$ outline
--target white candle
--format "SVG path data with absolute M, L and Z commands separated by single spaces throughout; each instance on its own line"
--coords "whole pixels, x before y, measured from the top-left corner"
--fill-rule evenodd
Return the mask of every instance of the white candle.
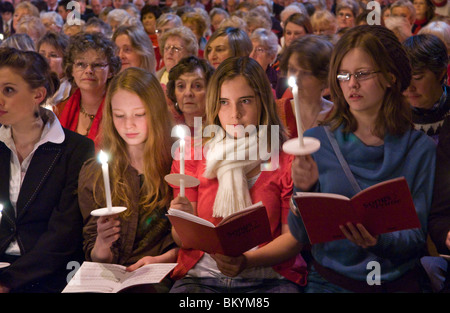
M 300 107 L 298 99 L 298 88 L 297 86 L 295 77 L 291 76 L 288 81 L 289 86 L 292 88 L 293 97 L 294 101 L 295 112 L 296 120 L 297 130 L 299 141 L 300 146 L 302 147 L 304 146 L 303 137 L 303 132 L 301 118 L 300 111 Z
M 2 212 L 4 207 L 3 204 L 0 204 L 0 222 L 1 224 L 2 216 Z
M 180 138 L 180 174 L 183 175 L 185 174 L 185 148 L 184 131 L 182 126 L 178 126 L 177 131 L 178 135 Z M 180 196 L 184 197 L 185 195 L 185 184 L 184 179 L 180 178 Z
M 108 165 L 108 155 L 101 150 L 99 154 L 99 161 L 101 162 L 105 188 L 105 194 L 107 207 L 109 211 L 112 211 L 112 204 L 110 186 L 109 174 Z

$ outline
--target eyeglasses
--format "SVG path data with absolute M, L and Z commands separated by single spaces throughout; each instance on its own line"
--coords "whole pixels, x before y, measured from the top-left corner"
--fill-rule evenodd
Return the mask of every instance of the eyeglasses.
M 256 47 L 253 51 L 258 54 L 261 54 L 266 52 L 267 50 L 261 47 Z
M 369 79 L 375 75 L 372 75 L 380 72 L 382 71 L 360 71 L 353 74 L 349 73 L 340 73 L 337 75 L 337 79 L 342 82 L 346 82 L 350 80 L 351 76 L 353 75 L 356 80 L 359 81 L 363 81 Z
M 172 45 L 170 46 L 165 46 L 164 48 L 164 52 L 174 51 L 172 52 L 174 53 L 180 53 L 183 49 L 183 47 L 179 47 Z
M 79 71 L 83 71 L 87 69 L 88 66 L 90 66 L 93 71 L 98 71 L 102 70 L 110 64 L 106 63 L 93 63 L 79 62 L 75 62 L 74 65 L 75 70 Z
M 338 16 L 339 17 L 345 17 L 345 19 L 348 19 L 353 17 L 351 14 L 347 13 L 348 14 L 343 13 L 339 13 Z
M 159 28 L 155 30 L 155 32 L 157 35 L 161 35 L 165 32 L 171 28 Z

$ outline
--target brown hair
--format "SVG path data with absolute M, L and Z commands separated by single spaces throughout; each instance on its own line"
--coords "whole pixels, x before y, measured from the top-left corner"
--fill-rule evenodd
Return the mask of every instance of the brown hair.
M 263 125 L 271 126 L 274 125 L 279 125 L 279 141 L 280 145 L 286 140 L 285 130 L 277 112 L 277 109 L 270 83 L 264 71 L 257 61 L 249 57 L 245 56 L 243 57 L 232 57 L 225 60 L 221 63 L 212 76 L 208 85 L 206 97 L 206 125 L 216 125 L 221 126 L 218 116 L 220 108 L 220 102 L 221 88 L 223 83 L 236 77 L 241 76 L 245 78 L 250 87 L 254 90 L 257 101 L 260 107 L 259 110 L 260 111 L 259 124 L 254 126 Z M 270 131 L 268 135 L 270 139 Z
M 346 32 L 337 43 L 333 52 L 330 64 L 329 83 L 330 93 L 335 109 L 330 117 L 324 122 L 330 124 L 331 128 L 336 129 L 342 124 L 344 132 L 354 132 L 357 128 L 357 122 L 350 111 L 349 106 L 344 97 L 337 76 L 342 60 L 349 51 L 355 48 L 359 48 L 363 50 L 371 57 L 390 86 L 386 89 L 382 106 L 378 114 L 374 131 L 377 136 L 382 137 L 387 133 L 394 135 L 400 135 L 412 128 L 411 111 L 410 107 L 402 92 L 409 86 L 411 79 L 411 69 L 408 57 L 404 49 L 393 32 L 383 26 L 375 25 L 363 25 L 354 27 Z
M 59 80 L 56 74 L 52 72 L 46 59 L 38 53 L 34 51 L 23 51 L 9 47 L 0 47 L 0 67 L 8 67 L 12 69 L 22 77 L 27 82 L 31 89 L 35 89 L 43 86 L 46 90 L 46 96 L 40 104 L 44 104 L 46 99 L 52 96 L 59 87 Z

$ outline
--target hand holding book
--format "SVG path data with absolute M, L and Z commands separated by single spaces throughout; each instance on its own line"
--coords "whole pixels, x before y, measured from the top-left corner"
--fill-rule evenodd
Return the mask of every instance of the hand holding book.
M 344 196 L 336 194 L 302 192 L 298 193 L 293 197 L 306 229 L 309 239 L 312 244 L 348 238 L 362 245 L 373 244 L 375 237 L 369 237 L 385 233 L 414 228 L 419 228 L 420 224 L 409 188 L 405 178 L 401 177 L 376 184 L 358 193 L 350 199 Z M 347 237 L 340 227 L 349 223 L 353 225 L 361 224 L 367 232 L 361 235 L 361 229 L 347 227 Z
M 368 231 L 362 224 L 358 223 L 354 225 L 350 222 L 343 225 L 339 225 L 339 227 L 347 239 L 351 241 L 355 244 L 363 248 L 367 248 L 376 245 L 378 239 L 378 235 L 372 236 Z

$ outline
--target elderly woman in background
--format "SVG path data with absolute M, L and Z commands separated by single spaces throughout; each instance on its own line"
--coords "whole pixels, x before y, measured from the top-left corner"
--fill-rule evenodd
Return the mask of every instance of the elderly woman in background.
M 206 88 L 210 78 L 214 71 L 214 69 L 206 60 L 193 56 L 181 59 L 178 64 L 173 67 L 169 74 L 169 80 L 167 84 L 166 94 L 168 99 L 168 103 L 171 110 L 177 123 L 183 123 L 191 128 L 191 136 L 195 135 L 193 129 L 195 125 L 194 120 L 195 117 L 201 117 L 203 122 L 205 115 Z
M 182 18 L 177 15 L 173 13 L 165 13 L 161 15 L 160 16 L 156 22 L 156 33 L 158 36 L 158 38 L 162 38 L 161 37 L 164 33 L 165 32 L 171 29 L 178 27 L 183 26 L 183 24 L 181 19 Z
M 112 29 L 109 24 L 108 24 L 99 18 L 97 17 L 91 17 L 89 19 L 84 26 L 84 32 L 88 33 L 97 32 L 104 34 L 106 37 L 110 38 L 112 35 Z
M 28 34 L 33 41 L 35 45 L 36 45 L 39 40 L 43 37 L 47 30 L 46 29 L 40 18 L 33 16 L 23 16 L 17 24 L 16 33 L 24 33 Z
M 119 26 L 127 24 L 132 17 L 126 10 L 120 9 L 115 9 L 111 11 L 110 11 L 107 16 L 107 23 L 111 26 L 113 33 Z
M 182 18 L 183 25 L 191 29 L 196 36 L 198 40 L 199 50 L 203 52 L 205 48 L 207 40 L 205 37 L 205 33 L 207 29 L 208 24 L 203 15 L 197 12 L 187 12 L 182 15 L 181 20 Z
M 311 24 L 313 29 L 313 33 L 317 35 L 324 35 L 331 38 L 336 34 L 338 27 L 336 16 L 331 13 L 330 11 L 326 10 L 316 10 L 311 17 Z
M 209 13 L 209 15 L 211 22 L 211 31 L 213 32 L 218 29 L 221 22 L 226 19 L 230 17 L 229 13 L 225 10 L 223 8 L 215 7 L 214 9 L 213 7 Z
M 79 24 L 71 24 L 65 23 L 63 27 L 63 33 L 70 37 L 74 36 L 83 31 L 86 23 L 84 20 L 78 20 Z
M 226 59 L 237 56 L 249 56 L 252 51 L 252 43 L 246 31 L 235 27 L 221 27 L 212 34 L 205 48 L 205 58 L 215 69 Z
M 168 81 L 169 71 L 183 58 L 189 56 L 198 56 L 198 43 L 195 35 L 188 27 L 182 26 L 164 32 L 159 41 L 160 43 L 160 52 L 163 58 L 164 66 L 158 71 L 156 75 L 162 85 L 166 85 Z
M 46 105 L 51 108 L 58 103 L 67 99 L 71 95 L 72 85 L 66 77 L 63 66 L 63 59 L 65 51 L 69 43 L 69 37 L 63 33 L 47 32 L 40 40 L 37 45 L 37 51 L 46 58 L 50 66 L 50 70 L 57 74 L 60 81 L 59 89 L 55 93 L 53 96 L 47 99 Z
M 118 54 L 121 60 L 121 71 L 129 67 L 139 67 L 146 70 L 152 74 L 156 74 L 156 62 L 153 47 L 150 39 L 145 32 L 142 27 L 136 26 L 129 26 L 123 25 L 116 29 L 112 38 L 119 50 Z
M 249 56 L 257 61 L 265 71 L 268 77 L 272 87 L 274 90 L 276 87 L 278 78 L 278 74 L 276 70 L 270 65 L 275 61 L 279 47 L 278 43 L 278 39 L 276 35 L 269 29 L 261 28 L 256 28 L 250 36 L 250 41 L 251 39 L 253 49 Z
M 51 12 L 44 12 L 40 13 L 40 16 L 41 20 L 45 27 L 47 31 L 60 32 L 61 32 L 64 24 L 64 21 L 62 17 L 58 13 L 54 11 L 49 11 Z
M 55 111 L 63 127 L 67 128 L 88 137 L 98 144 L 96 140 L 102 116 L 104 101 L 108 83 L 112 77 L 120 71 L 121 63 L 120 58 L 116 55 L 117 47 L 111 40 L 99 33 L 95 33 L 89 34 L 81 33 L 71 38 L 70 43 L 64 56 L 64 66 L 66 74 L 69 80 L 75 84 L 76 88 L 73 94 L 69 99 L 58 104 Z
M 161 69 L 164 65 L 163 56 L 162 58 L 163 53 L 162 53 L 160 48 L 161 44 L 160 40 L 164 32 L 171 29 L 183 26 L 182 22 L 181 17 L 173 13 L 164 13 L 159 16 L 156 21 L 156 27 L 155 32 L 157 37 L 156 40 L 158 43 L 155 49 L 155 53 L 157 61 L 157 71 Z M 154 39 L 151 40 L 154 41 Z
M 446 46 L 447 48 L 448 54 L 450 57 L 450 25 L 447 23 L 443 21 L 434 21 L 429 23 L 420 30 L 418 34 L 432 34 L 436 36 L 442 40 Z
M 355 20 L 359 13 L 359 5 L 356 1 L 352 0 L 342 0 L 337 4 L 336 9 L 336 15 L 338 23 L 338 27 L 339 29 L 350 28 L 355 26 Z
M 40 14 L 38 8 L 30 2 L 26 1 L 17 4 L 14 11 L 12 25 L 14 30 L 17 30 L 18 23 L 20 19 L 24 16 L 30 15 L 39 18 Z
M 272 29 L 272 21 L 268 12 L 262 6 L 258 6 L 258 7 L 251 9 L 243 18 L 247 25 L 247 31 L 250 37 L 251 35 L 255 29 L 260 28 L 264 28 L 270 30 Z

